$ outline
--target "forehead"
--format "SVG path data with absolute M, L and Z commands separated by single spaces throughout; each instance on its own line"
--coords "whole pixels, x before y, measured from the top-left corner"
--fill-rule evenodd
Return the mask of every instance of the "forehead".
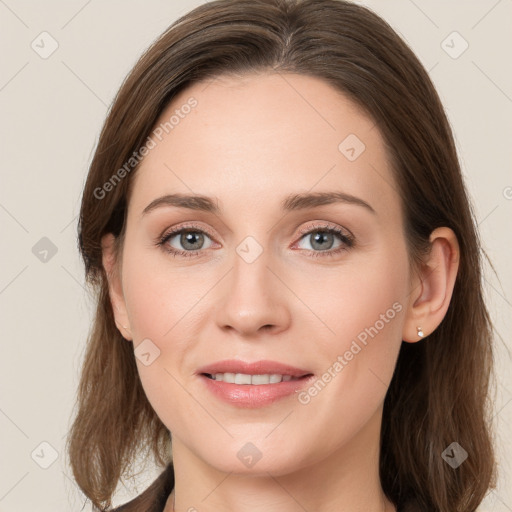
M 380 210 L 398 208 L 399 200 L 382 137 L 373 120 L 353 102 L 329 84 L 315 77 L 293 74 L 254 74 L 241 77 L 222 76 L 210 81 L 195 83 L 179 93 L 162 113 L 150 136 L 155 145 L 144 158 L 136 173 L 130 207 L 140 211 L 158 195 L 175 192 L 204 194 L 218 198 L 221 209 L 232 207 L 234 212 L 250 207 L 261 208 L 263 203 L 279 205 L 282 197 L 292 192 L 339 190 L 362 197 Z

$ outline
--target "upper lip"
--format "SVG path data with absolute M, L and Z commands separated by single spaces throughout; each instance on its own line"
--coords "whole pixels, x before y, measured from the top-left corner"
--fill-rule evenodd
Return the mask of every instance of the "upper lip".
M 252 375 L 274 374 L 287 375 L 294 377 L 300 377 L 311 374 L 310 371 L 273 361 L 267 360 L 263 360 L 252 362 L 246 362 L 238 360 L 223 360 L 205 366 L 198 369 L 197 374 L 208 374 L 213 375 L 217 373 L 238 373 Z

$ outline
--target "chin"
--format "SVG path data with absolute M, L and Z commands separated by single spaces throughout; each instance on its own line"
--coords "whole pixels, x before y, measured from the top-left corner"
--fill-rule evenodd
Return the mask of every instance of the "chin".
M 205 462 L 219 471 L 241 475 L 264 476 L 268 477 L 269 472 L 272 476 L 279 476 L 291 473 L 307 465 L 304 455 L 304 449 L 298 450 L 302 443 L 291 441 L 285 446 L 281 443 L 273 443 L 262 436 L 261 441 L 253 436 L 250 441 L 241 441 L 233 439 L 225 443 L 218 443 L 216 449 L 212 452 L 212 445 L 204 446 L 204 451 L 200 449 L 197 452 Z

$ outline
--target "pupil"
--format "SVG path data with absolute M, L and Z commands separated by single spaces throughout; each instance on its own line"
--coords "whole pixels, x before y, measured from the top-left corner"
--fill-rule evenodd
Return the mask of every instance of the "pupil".
M 333 243 L 333 235 L 332 233 L 324 232 L 317 232 L 317 233 L 313 238 L 314 242 L 313 240 L 312 247 L 315 248 L 321 249 L 323 250 L 331 248 Z M 326 238 L 328 240 L 330 239 L 331 243 L 326 245 L 329 245 L 326 248 L 324 243 L 322 246 L 322 242 L 325 242 Z M 318 244 L 317 248 L 315 245 Z
M 182 242 L 183 247 L 187 248 L 187 243 L 188 244 L 192 244 L 192 247 L 188 247 L 190 249 L 199 249 L 203 240 L 203 235 L 196 232 L 189 232 L 182 235 L 181 244 Z M 194 246 L 194 244 L 198 244 L 199 242 L 199 247 Z

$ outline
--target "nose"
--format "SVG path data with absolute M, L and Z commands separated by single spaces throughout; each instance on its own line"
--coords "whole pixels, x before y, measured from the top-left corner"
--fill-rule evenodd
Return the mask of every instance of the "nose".
M 256 336 L 264 332 L 275 334 L 288 328 L 291 321 L 291 316 L 289 307 L 290 293 L 269 266 L 270 265 L 265 251 L 254 261 L 249 263 L 237 254 L 235 255 L 232 268 L 218 289 L 217 313 L 216 317 L 218 327 L 224 331 L 231 330 L 245 337 Z

